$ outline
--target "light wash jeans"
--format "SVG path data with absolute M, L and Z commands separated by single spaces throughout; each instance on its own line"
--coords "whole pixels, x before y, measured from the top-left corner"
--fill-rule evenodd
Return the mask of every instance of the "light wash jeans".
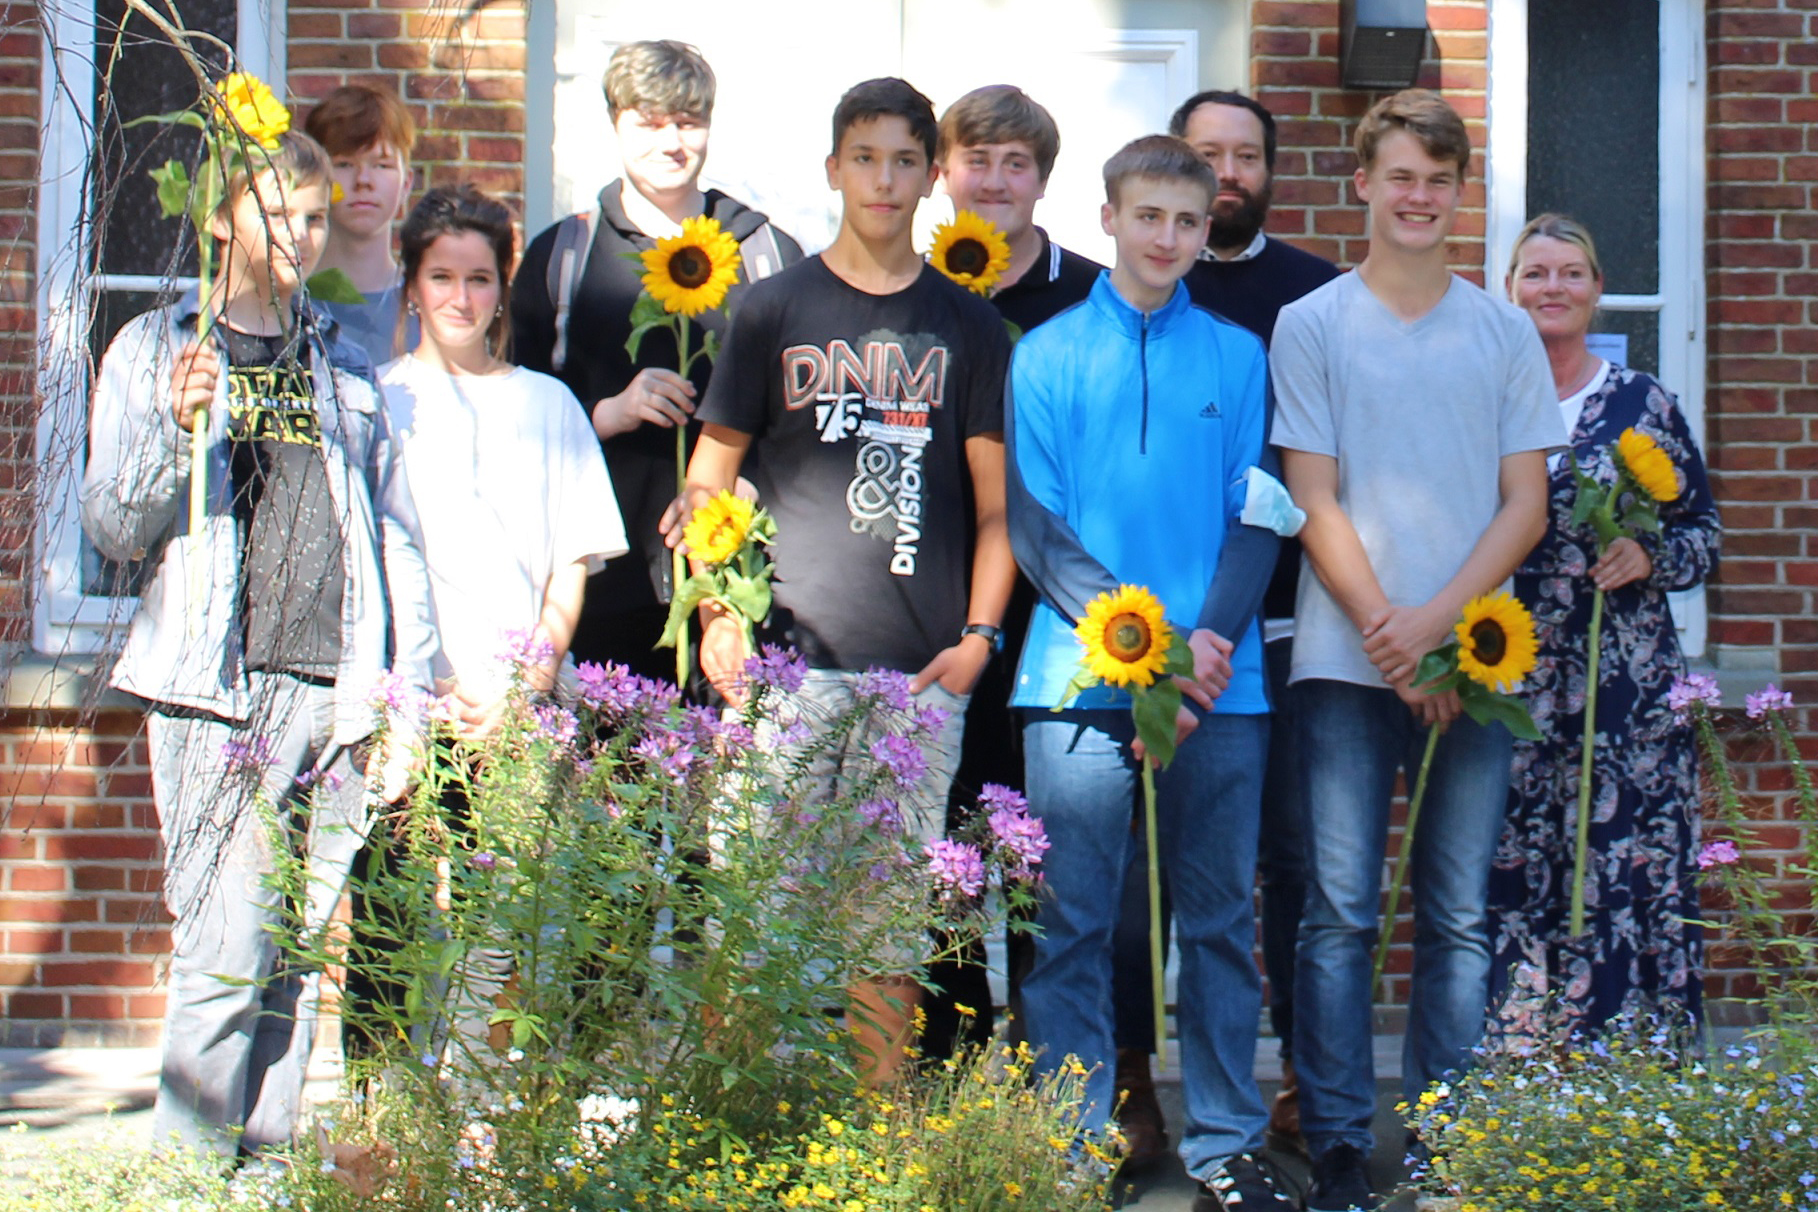
M 1157 773 L 1158 844 L 1170 887 L 1180 963 L 1177 1016 L 1186 1116 L 1179 1153 L 1189 1173 L 1202 1180 L 1229 1155 L 1261 1148 L 1266 1116 L 1252 1072 L 1260 1011 L 1260 979 L 1252 956 L 1257 833 L 1268 730 L 1267 715 L 1224 715 L 1206 714 L 1166 770 Z M 1037 1068 L 1052 1072 L 1071 1054 L 1090 1070 L 1082 1129 L 1102 1133 L 1113 1114 L 1112 944 L 1132 849 L 1131 814 L 1141 801 L 1140 772 L 1129 747 L 1135 733 L 1127 710 L 1075 710 L 1056 713 L 1029 711 L 1024 736 L 1030 810 L 1042 818 L 1052 846 L 1044 858 L 1034 965 L 1021 987 L 1029 1043 L 1042 1050 Z
M 1293 1056 L 1301 1086 L 1302 1127 L 1314 1155 L 1344 1141 L 1369 1151 L 1375 1102 L 1370 986 L 1379 922 L 1389 811 L 1398 767 L 1413 787 L 1428 734 L 1392 690 L 1328 680 L 1305 680 L 1291 687 L 1300 724 L 1299 750 L 1306 762 L 1308 806 L 1307 894 L 1297 957 Z M 1501 724 L 1484 727 L 1461 715 L 1443 735 L 1437 748 L 1415 837 L 1410 872 L 1415 924 L 1413 978 L 1403 1056 L 1403 1093 L 1409 1101 L 1444 1074 L 1465 1064 L 1485 1027 L 1490 965 L 1486 920 L 1487 884 L 1509 790 L 1512 737 Z
M 349 748 L 333 745 L 335 688 L 257 672 L 250 677 L 255 710 L 249 724 L 237 726 L 214 717 L 150 713 L 148 727 L 155 795 L 164 850 L 164 900 L 174 919 L 162 1066 L 153 1124 L 154 1139 L 214 1150 L 224 1157 L 287 1143 L 297 1129 L 308 1060 L 315 1032 L 318 972 L 301 970 L 282 957 L 277 935 L 320 930 L 333 914 L 367 826 L 363 781 Z M 291 906 L 274 885 L 274 836 L 261 819 L 260 800 L 272 806 L 308 876 L 304 904 Z

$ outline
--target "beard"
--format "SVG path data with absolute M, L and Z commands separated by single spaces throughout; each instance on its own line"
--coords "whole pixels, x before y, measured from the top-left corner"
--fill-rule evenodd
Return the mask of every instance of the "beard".
M 1207 241 L 1209 247 L 1227 249 L 1242 249 L 1252 242 L 1265 223 L 1272 196 L 1272 180 L 1253 194 L 1241 186 L 1233 186 L 1241 200 L 1232 208 L 1216 202 L 1212 210 Z

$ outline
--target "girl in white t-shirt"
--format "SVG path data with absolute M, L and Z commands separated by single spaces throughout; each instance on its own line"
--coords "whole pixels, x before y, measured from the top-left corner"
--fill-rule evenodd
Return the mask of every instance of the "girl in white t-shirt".
M 628 548 L 601 451 L 581 405 L 561 381 L 505 361 L 513 235 L 509 208 L 471 186 L 432 189 L 414 208 L 402 226 L 402 266 L 408 310 L 420 320 L 421 338 L 414 350 L 381 369 L 380 380 L 420 517 L 441 646 L 435 673 L 462 737 L 488 736 L 499 724 L 510 683 L 509 647 L 527 647 L 549 655 L 529 672 L 535 689 L 552 688 L 566 659 L 588 576 Z
M 507 707 L 515 655 L 538 654 L 526 671 L 533 689 L 550 690 L 561 680 L 588 576 L 629 549 L 607 469 L 584 409 L 560 380 L 506 362 L 508 286 L 514 244 L 511 211 L 474 187 L 432 189 L 403 223 L 401 263 L 407 311 L 420 322 L 420 340 L 411 352 L 380 369 L 380 384 L 417 510 L 440 644 L 434 667 L 438 691 L 461 739 L 480 740 L 497 730 Z M 354 918 L 343 1010 L 350 1057 L 374 1057 L 399 1034 L 383 1022 L 401 1009 L 403 989 L 385 974 L 384 958 L 411 927 L 378 886 L 401 875 L 400 856 L 381 831 L 361 855 L 354 878 Z M 509 950 L 478 947 L 466 960 L 469 992 L 502 986 L 513 965 Z M 442 810 L 458 828 L 468 809 L 459 780 L 443 789 Z M 457 1015 L 459 1030 L 484 1032 L 488 1006 L 480 996 L 478 1011 Z

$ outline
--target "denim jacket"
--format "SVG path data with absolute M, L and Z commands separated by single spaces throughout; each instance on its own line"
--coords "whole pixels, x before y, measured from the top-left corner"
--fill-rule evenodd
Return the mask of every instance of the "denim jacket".
M 174 356 L 196 333 L 197 299 L 193 291 L 174 305 L 142 314 L 121 328 L 102 361 L 92 403 L 89 455 L 81 492 L 82 525 L 97 549 L 111 560 L 150 559 L 155 566 L 111 677 L 115 687 L 156 704 L 202 710 L 235 722 L 248 720 L 251 710 L 240 614 L 243 542 L 233 509 L 225 356 L 208 417 L 206 523 L 201 535 L 190 532 L 191 435 L 175 424 L 169 385 Z M 371 734 L 376 718 L 369 699 L 380 676 L 391 668 L 414 688 L 429 691 L 436 640 L 418 524 L 399 453 L 364 350 L 336 340 L 334 320 L 303 305 L 296 314 L 311 346 L 316 401 L 330 493 L 342 525 L 348 581 L 342 609 L 342 647 L 336 678 L 336 744 L 350 744 Z M 192 576 L 192 562 L 200 560 L 205 572 Z M 199 601 L 191 601 L 194 586 L 204 589 Z

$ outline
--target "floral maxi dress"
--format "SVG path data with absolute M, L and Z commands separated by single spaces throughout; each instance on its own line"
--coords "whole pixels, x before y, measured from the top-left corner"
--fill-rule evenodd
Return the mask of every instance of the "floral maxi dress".
M 1618 435 L 1631 426 L 1656 439 L 1680 472 L 1681 496 L 1660 506 L 1661 533 L 1639 537 L 1654 564 L 1650 576 L 1606 594 L 1602 631 L 1584 937 L 1572 939 L 1568 928 L 1594 587 L 1588 573 L 1599 557 L 1593 529 L 1571 523 L 1576 488 L 1569 458 L 1550 459 L 1548 531 L 1516 573 L 1516 593 L 1533 610 L 1539 643 L 1538 665 L 1526 684 L 1526 698 L 1543 740 L 1517 742 L 1508 815 L 1491 878 L 1489 913 L 1495 998 L 1506 1027 L 1525 1034 L 1557 1027 L 1595 1029 L 1614 1017 L 1654 1008 L 1700 1014 L 1702 949 L 1697 885 L 1695 863 L 1698 831 L 1696 750 L 1691 729 L 1666 706 L 1668 690 L 1685 671 L 1665 593 L 1695 587 L 1713 571 L 1720 543 L 1720 522 L 1699 451 L 1674 397 L 1646 374 L 1612 365 L 1587 399 L 1570 441 L 1579 466 L 1604 485 L 1615 481 L 1613 453 Z

